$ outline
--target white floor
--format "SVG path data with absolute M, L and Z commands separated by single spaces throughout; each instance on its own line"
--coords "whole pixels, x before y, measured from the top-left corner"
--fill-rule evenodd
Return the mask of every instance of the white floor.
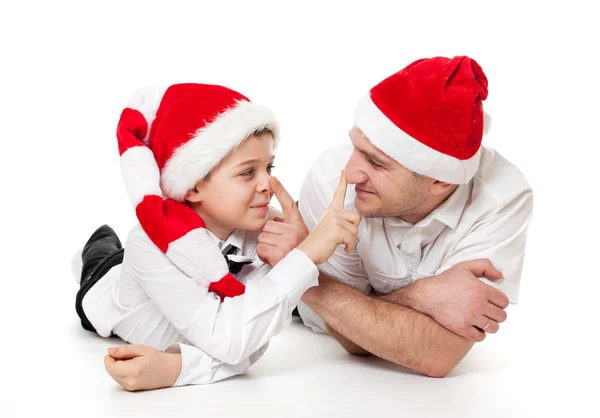
M 581 359 L 584 365 L 593 366 L 580 350 L 563 351 L 567 347 L 585 342 L 565 333 L 553 312 L 544 309 L 539 300 L 534 304 L 523 303 L 509 308 L 509 318 L 498 335 L 492 335 L 473 349 L 451 375 L 443 379 L 428 378 L 380 360 L 359 358 L 348 355 L 328 336 L 313 333 L 296 318 L 291 326 L 273 340 L 267 354 L 247 374 L 210 386 L 191 386 L 136 393 L 125 392 L 104 372 L 103 359 L 107 347 L 122 342 L 117 338 L 103 339 L 81 328 L 73 307 L 76 282 L 64 279 L 50 283 L 56 277 L 50 277 L 36 289 L 24 280 L 17 287 L 41 309 L 30 309 L 7 323 L 8 333 L 4 337 L 3 408 L 11 412 L 7 416 L 56 412 L 62 415 L 93 416 L 179 416 L 183 415 L 241 417 L 251 416 L 272 417 L 319 416 L 328 417 L 537 417 L 560 416 L 570 413 L 574 416 L 594 416 L 594 410 L 584 405 L 592 399 L 576 396 L 594 390 L 595 382 L 584 384 L 586 370 L 577 365 Z M 533 287 L 525 287 L 521 295 L 527 301 Z

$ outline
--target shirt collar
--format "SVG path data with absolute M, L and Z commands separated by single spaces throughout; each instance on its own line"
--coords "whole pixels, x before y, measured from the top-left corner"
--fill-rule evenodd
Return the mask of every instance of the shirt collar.
M 215 242 L 218 246 L 221 252 L 227 248 L 231 245 L 241 250 L 244 242 L 245 238 L 246 231 L 242 229 L 235 229 L 229 236 L 225 241 L 221 240 L 208 229 L 206 230 L 209 235 Z
M 455 229 L 462 215 L 467 203 L 470 193 L 471 187 L 471 183 L 459 185 L 457 188 L 448 199 L 439 206 L 428 216 L 420 222 L 425 226 L 429 224 L 434 219 L 436 219 L 444 224 L 453 230 Z
M 414 226 L 421 228 L 427 227 L 433 220 L 437 220 L 443 224 L 449 227 L 453 230 L 456 228 L 467 202 L 470 192 L 471 185 L 470 184 L 459 185 L 449 198 L 435 209 L 430 214 L 415 225 L 400 218 L 394 217 L 384 218 L 383 221 L 388 225 L 395 227 L 402 227 L 410 229 Z

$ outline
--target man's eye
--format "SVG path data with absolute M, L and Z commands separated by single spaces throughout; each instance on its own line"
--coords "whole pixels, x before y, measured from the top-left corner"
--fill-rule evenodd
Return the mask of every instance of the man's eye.
M 368 162 L 374 167 L 377 168 L 382 167 L 382 166 L 374 162 L 372 159 L 368 158 Z

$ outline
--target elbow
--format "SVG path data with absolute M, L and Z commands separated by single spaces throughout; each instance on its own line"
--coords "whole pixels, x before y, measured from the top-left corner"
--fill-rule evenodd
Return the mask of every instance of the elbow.
M 416 370 L 429 377 L 436 378 L 443 378 L 449 375 L 462 360 L 473 345 L 474 344 L 461 339 L 461 344 L 453 348 L 435 352 L 428 356 L 421 358 L 420 367 Z
M 443 378 L 449 375 L 454 369 L 460 360 L 456 360 L 452 358 L 436 358 L 432 359 L 421 359 L 421 361 L 411 367 L 409 365 L 408 367 L 415 371 L 424 375 L 428 377 L 435 378 Z M 397 363 L 398 364 L 407 367 L 403 364 Z
M 358 346 L 344 346 L 344 348 L 349 354 L 357 356 L 361 356 L 365 357 L 371 355 L 371 353 Z
M 436 358 L 431 360 L 426 366 L 423 371 L 426 376 L 436 378 L 443 378 L 450 374 L 462 359 L 463 355 L 459 356 L 447 355 L 446 357 Z
M 434 366 L 423 369 L 422 373 L 428 377 L 437 378 L 443 378 L 447 376 L 454 368 L 454 366 L 449 367 L 449 366 L 444 365 L 440 366 Z

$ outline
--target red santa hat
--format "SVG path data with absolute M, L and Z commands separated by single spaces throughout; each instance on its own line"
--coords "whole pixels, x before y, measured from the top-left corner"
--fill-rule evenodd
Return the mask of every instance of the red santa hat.
M 183 272 L 221 297 L 233 297 L 244 293 L 244 286 L 229 273 L 227 264 L 216 244 L 208 235 L 202 218 L 183 202 L 186 194 L 220 162 L 231 151 L 254 133 L 266 129 L 271 131 L 276 145 L 279 138 L 278 123 L 270 110 L 252 102 L 242 94 L 223 86 L 187 83 L 173 85 L 167 88 L 154 88 L 140 90 L 131 98 L 126 108 L 122 111 L 117 130 L 121 168 L 127 191 L 141 225 L 150 238 Z
M 485 113 L 485 123 L 482 103 L 488 96 L 488 80 L 482 69 L 476 61 L 465 56 L 451 58 L 439 57 L 417 60 L 378 84 L 358 103 L 355 113 L 355 124 L 375 146 L 410 170 L 452 184 L 467 184 L 479 168 L 480 152 L 483 133 L 489 129 L 490 117 Z

